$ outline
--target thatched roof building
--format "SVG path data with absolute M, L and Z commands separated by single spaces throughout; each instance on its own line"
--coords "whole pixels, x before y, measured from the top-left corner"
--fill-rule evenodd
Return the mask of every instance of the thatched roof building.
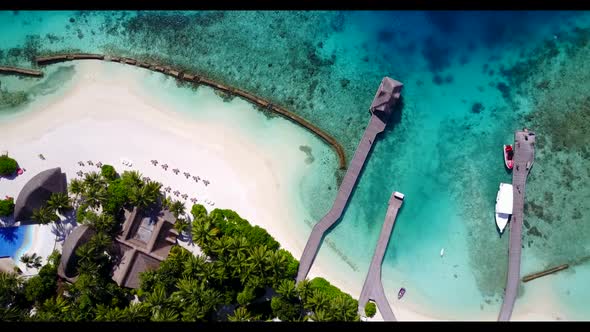
M 61 168 L 57 167 L 58 168 L 49 169 L 39 173 L 29 180 L 20 192 L 15 202 L 14 217 L 14 221 L 23 223 L 29 221 L 34 209 L 38 209 L 44 205 L 50 197 L 52 193 L 58 193 L 56 192 L 67 193 L 67 179 L 65 173 L 61 173 Z
M 126 212 L 126 217 L 121 234 L 114 240 L 113 249 L 116 262 L 113 268 L 112 279 L 120 286 L 131 288 L 140 288 L 139 274 L 144 271 L 158 268 L 160 264 L 168 255 L 176 240 L 178 233 L 173 227 L 176 220 L 168 210 L 161 211 L 156 216 L 147 216 L 140 214 L 136 208 L 130 212 Z M 75 252 L 77 248 L 90 240 L 95 233 L 93 229 L 86 225 L 82 225 L 75 228 L 68 236 L 64 242 L 58 273 L 60 277 L 70 282 L 75 282 L 77 278 L 77 260 Z
M 139 288 L 139 274 L 147 270 L 158 268 L 162 260 L 166 259 L 173 245 L 175 244 L 178 233 L 173 227 L 176 220 L 172 214 L 167 210 L 162 211 L 156 216 L 144 216 L 135 208 L 133 211 L 126 213 L 126 220 L 123 226 L 122 232 L 116 239 L 119 261 L 114 268 L 113 273 L 113 279 L 118 285 L 130 288 Z
M 59 266 L 57 272 L 60 277 L 74 283 L 77 278 L 77 257 L 75 253 L 76 249 L 90 240 L 95 233 L 93 229 L 86 225 L 82 225 L 73 229 L 71 233 L 67 237 L 64 242 Z
M 370 112 L 379 116 L 385 119 L 389 117 L 391 112 L 392 108 L 399 99 L 401 95 L 401 92 L 403 85 L 401 82 L 392 79 L 388 77 L 384 77 L 377 91 L 374 99 L 370 107 Z

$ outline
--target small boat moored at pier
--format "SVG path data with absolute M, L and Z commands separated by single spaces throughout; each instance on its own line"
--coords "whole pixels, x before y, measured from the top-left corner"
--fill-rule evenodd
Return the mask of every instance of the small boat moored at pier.
M 509 170 L 512 170 L 513 168 L 514 163 L 513 160 L 514 153 L 513 149 L 511 145 L 503 145 L 503 150 L 505 165 Z
M 497 194 L 495 210 L 495 218 L 497 227 L 501 234 L 503 233 L 506 226 L 512 214 L 513 208 L 513 189 L 512 184 L 500 183 L 499 190 Z

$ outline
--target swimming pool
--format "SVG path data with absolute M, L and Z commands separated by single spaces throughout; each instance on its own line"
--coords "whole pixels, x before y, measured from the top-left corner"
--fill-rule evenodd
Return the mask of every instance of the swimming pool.
M 13 260 L 18 261 L 20 257 L 27 249 L 29 242 L 26 238 L 30 238 L 29 234 L 31 229 L 30 226 L 19 226 L 17 227 L 6 227 L 0 228 L 0 257 L 6 257 L 8 256 L 13 258 Z

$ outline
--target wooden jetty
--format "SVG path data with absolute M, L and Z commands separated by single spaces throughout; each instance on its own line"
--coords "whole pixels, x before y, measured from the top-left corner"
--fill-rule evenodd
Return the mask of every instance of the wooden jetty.
M 22 68 L 17 67 L 5 66 L 0 66 L 0 74 L 6 74 L 17 75 L 26 76 L 41 77 L 43 76 L 43 72 L 38 70 Z
M 568 268 L 569 266 L 568 264 L 564 264 L 556 267 L 551 268 L 541 272 L 536 273 L 523 277 L 522 280 L 523 282 L 527 282 L 535 279 L 541 277 L 560 271 Z
M 512 186 L 513 184 L 513 212 L 510 223 L 509 256 L 507 279 L 502 307 L 498 319 L 500 321 L 507 321 L 510 319 L 518 292 L 518 288 L 520 280 L 520 265 L 522 245 L 522 228 L 524 213 L 524 205 L 526 181 L 534 162 L 534 152 L 535 136 L 534 132 L 525 129 L 516 131 L 514 136 L 515 144 L 513 175 Z
M 66 54 L 57 54 L 48 56 L 44 56 L 36 57 L 35 61 L 36 61 L 37 65 L 45 65 L 59 62 L 77 60 L 104 60 L 105 56 L 101 54 L 79 53 L 68 53 Z
M 388 77 L 384 77 L 369 110 L 372 114 L 368 125 L 361 139 L 338 191 L 336 199 L 331 209 L 313 228 L 301 258 L 296 281 L 299 282 L 305 279 L 309 271 L 319 249 L 322 240 L 326 231 L 332 227 L 340 218 L 355 186 L 364 164 L 375 141 L 377 135 L 385 129 L 386 123 L 391 114 L 393 105 L 398 101 L 403 84 Z
M 396 318 L 385 294 L 382 282 L 382 263 L 396 219 L 397 214 L 402 205 L 404 199 L 404 195 L 398 192 L 393 192 L 390 198 L 388 208 L 385 219 L 369 270 L 363 286 L 359 300 L 359 314 L 363 316 L 366 314 L 364 312 L 366 301 L 371 300 L 375 302 L 382 316 L 385 321 L 396 321 Z
M 90 59 L 94 59 L 115 62 L 119 62 L 124 64 L 133 65 L 172 76 L 178 79 L 193 83 L 203 84 L 232 95 L 238 96 L 262 108 L 278 114 L 296 123 L 309 130 L 329 144 L 335 151 L 338 157 L 340 169 L 346 169 L 346 156 L 343 148 L 339 142 L 330 135 L 325 132 L 296 114 L 249 93 L 243 90 L 224 85 L 213 80 L 194 74 L 184 72 L 180 70 L 159 64 L 140 61 L 131 58 L 112 55 L 93 54 L 81 53 L 67 53 L 47 56 L 38 56 L 35 61 L 39 65 L 45 65 L 64 61 Z

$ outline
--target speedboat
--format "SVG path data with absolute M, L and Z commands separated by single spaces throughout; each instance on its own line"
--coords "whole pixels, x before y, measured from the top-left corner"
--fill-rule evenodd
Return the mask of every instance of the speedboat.
M 402 287 L 399 291 L 398 294 L 398 300 L 402 298 L 404 295 L 406 291 L 405 288 Z
M 503 145 L 503 150 L 505 165 L 509 170 L 512 170 L 513 168 L 514 163 L 513 160 L 514 153 L 513 149 L 511 145 Z
M 495 210 L 495 218 L 497 227 L 501 234 L 503 233 L 506 226 L 512 214 L 513 208 L 513 189 L 512 184 L 500 183 L 499 190 L 497 194 Z

